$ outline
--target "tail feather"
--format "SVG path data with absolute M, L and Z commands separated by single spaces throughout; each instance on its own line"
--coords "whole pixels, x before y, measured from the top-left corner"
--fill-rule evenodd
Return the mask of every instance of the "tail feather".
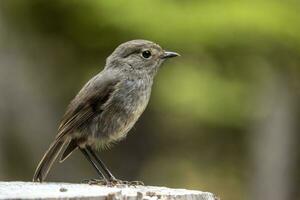
M 62 162 L 69 157 L 72 153 L 72 152 L 78 148 L 78 145 L 76 140 L 72 139 L 68 144 L 66 142 L 66 146 L 67 146 L 62 154 L 62 155 L 59 162 Z
M 44 181 L 49 172 L 50 169 L 60 153 L 65 143 L 61 138 L 59 138 L 53 142 L 50 146 L 46 153 L 45 153 L 36 170 L 34 175 L 33 180 L 35 183 L 36 181 L 40 182 Z

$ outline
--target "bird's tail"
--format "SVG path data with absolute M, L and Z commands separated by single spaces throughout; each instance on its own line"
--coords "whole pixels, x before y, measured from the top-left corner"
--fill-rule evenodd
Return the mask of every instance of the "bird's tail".
M 61 151 L 65 143 L 65 141 L 61 138 L 57 138 L 50 146 L 46 153 L 44 155 L 37 168 L 33 177 L 33 181 L 36 182 L 40 182 L 44 181 L 48 173 L 54 162 L 57 158 Z

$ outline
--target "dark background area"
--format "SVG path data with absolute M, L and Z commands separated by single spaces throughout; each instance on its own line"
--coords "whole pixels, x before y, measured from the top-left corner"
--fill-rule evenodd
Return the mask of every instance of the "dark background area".
M 214 1 L 203 0 L 175 1 L 137 1 L 111 1 L 91 0 L 81 1 L 1 0 L 0 6 L 0 180 L 19 180 L 30 181 L 36 166 L 56 134 L 57 127 L 67 105 L 87 80 L 104 68 L 105 59 L 120 43 L 133 39 L 145 39 L 154 41 L 166 49 L 178 52 L 183 56 L 166 62 L 156 78 L 151 99 L 147 109 L 126 139 L 109 150 L 98 153 L 118 178 L 128 180 L 141 180 L 148 184 L 201 190 L 213 192 L 223 199 L 233 200 L 246 199 L 300 199 L 299 185 L 300 177 L 299 125 L 300 49 L 300 2 L 291 0 L 241 1 L 226 0 Z M 79 182 L 84 179 L 97 178 L 96 174 L 80 153 L 76 152 L 62 164 L 55 165 L 49 175 L 48 181 L 71 182 Z

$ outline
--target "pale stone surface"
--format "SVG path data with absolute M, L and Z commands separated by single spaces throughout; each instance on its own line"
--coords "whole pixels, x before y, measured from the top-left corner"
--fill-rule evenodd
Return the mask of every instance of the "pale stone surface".
M 94 185 L 82 184 L 60 183 L 44 183 L 22 182 L 0 182 L 0 199 L 62 199 L 81 199 L 118 200 L 146 200 L 169 199 L 192 200 L 216 200 L 217 198 L 211 193 L 192 190 L 180 189 L 173 189 L 164 187 L 144 186 L 130 186 L 122 185 L 111 187 Z

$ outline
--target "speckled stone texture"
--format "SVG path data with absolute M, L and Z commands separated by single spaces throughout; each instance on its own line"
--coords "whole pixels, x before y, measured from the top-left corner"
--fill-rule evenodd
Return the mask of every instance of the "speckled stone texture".
M 70 199 L 81 199 L 88 200 L 92 199 L 107 200 L 155 200 L 159 199 L 202 200 L 218 200 L 218 198 L 212 193 L 193 190 L 179 189 L 173 189 L 164 187 L 144 186 L 135 186 L 119 185 L 112 187 L 94 185 L 82 184 L 60 183 L 44 183 L 22 182 L 0 182 L 0 199 Z

